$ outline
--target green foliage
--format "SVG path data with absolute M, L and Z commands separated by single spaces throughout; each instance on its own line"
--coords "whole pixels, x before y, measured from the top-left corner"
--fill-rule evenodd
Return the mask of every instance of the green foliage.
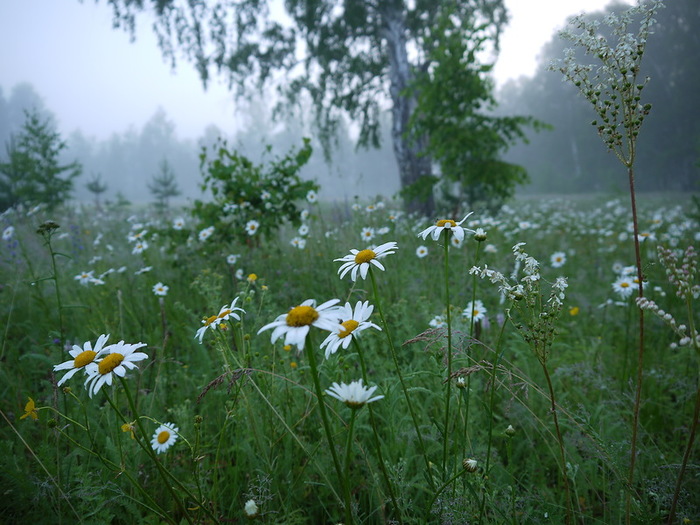
M 61 153 L 67 146 L 55 129 L 49 118 L 42 119 L 36 110 L 25 112 L 25 122 L 21 131 L 12 137 L 6 145 L 7 160 L 0 163 L 0 209 L 4 210 L 22 203 L 46 204 L 52 210 L 70 197 L 73 187 L 73 179 L 82 172 L 82 167 L 76 162 L 63 166 L 59 161 Z
M 489 41 L 488 26 L 473 27 L 474 20 L 461 20 L 453 18 L 450 11 L 446 11 L 432 28 L 426 31 L 423 46 L 429 50 L 424 74 L 417 75 L 411 87 L 418 104 L 411 118 L 409 129 L 414 137 L 427 137 L 428 144 L 425 150 L 440 166 L 442 174 L 441 197 L 454 210 L 466 199 L 471 209 L 480 204 L 494 210 L 515 193 L 516 186 L 528 182 L 527 172 L 521 167 L 499 159 L 514 142 L 526 140 L 525 128 L 541 129 L 542 124 L 533 118 L 522 116 L 506 117 L 494 115 L 495 101 L 493 94 L 493 82 L 488 76 L 493 66 L 481 64 L 478 58 Z M 468 40 L 465 34 L 472 35 Z
M 152 177 L 152 181 L 148 184 L 148 188 L 156 200 L 156 208 L 162 211 L 169 207 L 169 199 L 182 194 L 177 183 L 175 174 L 172 168 L 165 158 L 159 166 L 160 172 Z
M 257 165 L 235 150 L 229 149 L 225 140 L 220 140 L 209 152 L 204 148 L 200 156 L 203 179 L 202 190 L 211 192 L 214 200 L 207 202 L 196 200 L 192 213 L 202 224 L 215 227 L 216 234 L 226 242 L 236 241 L 243 244 L 262 235 L 270 239 L 287 220 L 295 225 L 300 224 L 300 209 L 297 202 L 306 198 L 309 191 L 318 191 L 318 185 L 312 181 L 302 181 L 298 172 L 308 161 L 312 153 L 310 139 L 304 137 L 302 148 L 290 150 L 285 156 Z M 253 232 L 251 221 L 258 223 Z M 267 154 L 272 150 L 268 147 Z

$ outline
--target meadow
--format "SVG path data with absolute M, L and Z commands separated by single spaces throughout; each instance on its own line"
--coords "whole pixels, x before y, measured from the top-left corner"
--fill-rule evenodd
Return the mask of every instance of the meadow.
M 686 447 L 697 423 L 700 344 L 696 335 L 697 257 L 691 246 L 700 240 L 698 207 L 687 199 L 641 195 L 638 202 L 645 299 L 640 310 L 628 196 L 516 199 L 492 216 L 480 209 L 425 218 L 406 214 L 391 200 L 337 203 L 299 202 L 301 227 L 285 223 L 267 239 L 250 230 L 245 243 L 231 243 L 222 231 L 196 221 L 187 209 L 75 206 L 58 209 L 12 209 L 0 215 L 0 372 L 2 424 L 0 428 L 0 523 L 319 523 L 564 524 L 666 523 L 673 505 L 674 523 L 700 523 L 700 458 L 697 447 Z M 633 476 L 629 476 L 637 378 L 642 378 Z M 639 369 L 639 316 L 644 311 L 644 352 Z

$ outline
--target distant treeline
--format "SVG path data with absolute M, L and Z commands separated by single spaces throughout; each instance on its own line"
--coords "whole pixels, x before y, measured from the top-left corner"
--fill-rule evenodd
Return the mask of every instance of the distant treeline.
M 642 103 L 651 102 L 652 109 L 639 135 L 636 180 L 640 191 L 674 190 L 698 192 L 700 177 L 700 71 L 697 60 L 700 55 L 700 3 L 696 0 L 669 0 L 659 12 L 642 61 L 642 78 L 649 75 L 650 81 L 644 89 Z M 509 83 L 499 92 L 500 112 L 507 114 L 521 113 L 531 115 L 551 125 L 553 130 L 530 134 L 530 144 L 514 146 L 507 154 L 506 160 L 526 167 L 533 183 L 523 189 L 528 192 L 616 191 L 625 187 L 627 180 L 622 166 L 613 154 L 607 151 L 591 123 L 596 117 L 592 108 L 571 84 L 562 82 L 562 74 L 545 69 L 552 60 L 562 58 L 569 43 L 555 35 L 541 51 L 539 72 L 533 77 Z M 603 12 L 590 14 L 588 18 L 601 18 L 609 13 L 626 9 L 626 5 L 613 3 Z M 595 57 L 580 56 L 579 63 L 596 64 Z M 600 24 L 602 35 L 607 26 Z M 629 30 L 636 31 L 634 23 Z
M 176 177 L 176 182 L 182 193 L 176 200 L 185 201 L 203 197 L 201 190 L 200 157 L 203 147 L 211 147 L 221 137 L 255 162 L 262 161 L 267 144 L 272 146 L 270 156 L 284 155 L 293 147 L 300 147 L 304 136 L 313 136 L 301 119 L 291 119 L 282 124 L 275 124 L 261 102 L 257 101 L 249 111 L 242 111 L 237 128 L 244 131 L 227 132 L 213 125 L 206 128 L 204 134 L 196 140 L 178 138 L 176 126 L 161 108 L 139 129 L 133 126 L 126 130 L 114 132 L 108 140 L 87 136 L 80 130 L 66 131 L 58 128 L 68 145 L 64 153 L 66 161 L 78 161 L 83 167 L 83 174 L 75 182 L 73 198 L 88 202 L 92 197 L 86 185 L 97 178 L 108 187 L 101 199 L 114 201 L 118 195 L 134 203 L 153 201 L 147 186 L 160 172 L 161 163 L 166 160 Z M 387 121 L 385 128 L 386 136 L 383 149 L 355 151 L 350 129 L 340 129 L 337 146 L 330 163 L 325 161 L 320 145 L 315 144 L 311 161 L 304 168 L 302 177 L 320 182 L 322 196 L 329 199 L 352 199 L 355 195 L 366 198 L 381 195 L 388 197 L 398 191 L 398 176 L 394 156 L 389 146 Z M 6 98 L 0 88 L 0 159 L 5 157 L 5 147 L 12 134 L 20 131 L 25 119 L 25 110 L 35 109 L 45 117 L 49 117 L 57 124 L 55 117 L 32 85 L 24 83 L 13 87 Z

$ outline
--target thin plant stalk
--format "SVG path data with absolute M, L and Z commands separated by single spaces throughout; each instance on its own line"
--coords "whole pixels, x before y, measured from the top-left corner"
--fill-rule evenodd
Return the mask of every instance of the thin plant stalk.
M 695 398 L 694 412 L 687 444 L 684 453 L 675 486 L 674 493 L 667 523 L 671 525 L 675 522 L 675 514 L 683 479 L 694 443 L 700 418 L 700 369 L 698 370 L 698 387 Z M 694 336 L 695 332 L 694 317 L 690 296 L 686 296 L 686 302 L 688 313 L 688 319 L 689 333 L 693 334 L 692 341 L 698 357 L 700 357 L 700 348 L 697 337 Z
M 443 479 L 447 474 L 447 463 L 450 415 L 450 405 L 452 378 L 452 359 L 453 355 L 452 348 L 451 306 L 450 304 L 449 269 L 449 239 L 450 229 L 444 229 L 444 259 L 446 316 L 447 326 L 447 366 L 445 404 L 445 417 L 443 431 L 443 459 L 442 463 Z
M 399 524 L 403 524 L 401 513 L 394 491 L 392 482 L 388 474 L 381 450 L 381 442 L 377 430 L 378 426 L 375 419 L 372 404 L 368 404 L 370 423 L 373 432 L 378 463 L 383 477 L 386 484 L 393 507 L 394 507 Z M 362 376 L 365 385 L 368 385 L 368 377 L 366 364 L 363 352 L 357 340 L 353 336 L 352 341 L 358 355 L 360 361 Z
M 323 392 L 320 382 L 317 362 L 314 349 L 310 343 L 310 337 L 306 338 L 306 353 L 308 357 L 314 386 L 318 400 L 318 404 L 324 429 L 338 479 L 342 480 L 346 521 L 348 525 L 353 523 L 349 483 L 343 474 L 343 470 L 335 448 L 335 444 L 331 430 L 324 399 Z
M 625 509 L 625 525 L 631 525 L 631 500 L 634 489 L 634 478 L 636 462 L 639 419 L 643 379 L 644 349 L 644 310 L 639 307 L 639 334 L 636 385 L 633 412 L 633 420 L 630 450 L 630 460 L 628 478 L 627 482 L 629 489 L 626 494 Z M 630 141 L 630 154 L 628 166 L 628 171 L 633 227 L 634 242 L 638 284 L 638 298 L 644 298 L 642 265 L 640 249 L 638 221 L 636 203 L 633 163 L 634 159 L 634 141 Z
M 399 381 L 406 400 L 419 443 L 426 468 L 427 478 L 430 484 L 431 489 L 435 490 L 434 482 L 431 474 L 431 466 L 427 456 L 424 442 L 413 406 L 411 402 L 406 384 L 402 374 L 393 340 L 389 332 L 388 325 L 382 309 L 375 278 L 372 267 L 370 265 L 369 270 L 373 291 L 374 301 L 382 322 L 384 332 L 388 342 L 392 358 Z

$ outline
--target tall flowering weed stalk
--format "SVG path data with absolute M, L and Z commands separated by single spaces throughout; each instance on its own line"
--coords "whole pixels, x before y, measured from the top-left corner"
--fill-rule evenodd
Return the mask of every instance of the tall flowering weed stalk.
M 675 295 L 684 302 L 686 313 L 687 323 L 679 323 L 672 314 L 661 309 L 655 301 L 642 297 L 636 298 L 639 308 L 648 311 L 663 321 L 675 333 L 678 338 L 677 342 L 672 343 L 672 348 L 677 349 L 693 348 L 698 362 L 697 379 L 697 388 L 692 418 L 686 446 L 678 473 L 667 523 L 670 525 L 675 523 L 676 510 L 683 480 L 694 444 L 700 418 L 700 334 L 695 325 L 694 303 L 700 296 L 700 285 L 696 281 L 698 268 L 697 253 L 692 245 L 684 250 L 673 250 L 658 245 L 658 259 L 664 267 L 667 278 L 675 290 Z
M 553 385 L 548 367 L 548 360 L 553 342 L 556 335 L 556 323 L 561 313 L 568 283 L 566 277 L 558 277 L 550 286 L 549 296 L 543 295 L 539 262 L 524 251 L 524 243 L 517 243 L 512 249 L 516 262 L 516 270 L 509 279 L 501 273 L 486 266 L 481 267 L 475 266 L 470 269 L 470 274 L 486 279 L 498 286 L 499 291 L 513 306 L 507 310 L 507 316 L 533 351 L 543 371 L 549 392 L 551 412 L 558 442 L 560 457 L 560 472 L 565 493 L 566 513 L 566 524 L 573 523 L 573 514 L 567 467 L 566 451 L 559 423 L 558 412 Z M 490 456 L 487 457 L 486 470 L 488 474 Z M 522 269 L 522 276 L 518 275 Z
M 566 29 L 559 34 L 595 60 L 596 64 L 582 64 L 577 62 L 575 49 L 567 49 L 564 59 L 551 64 L 550 68 L 563 74 L 564 79 L 574 84 L 587 101 L 591 103 L 598 118 L 592 122 L 608 150 L 614 153 L 627 170 L 631 203 L 639 298 L 644 297 L 642 261 L 640 251 L 639 229 L 635 189 L 634 166 L 636 155 L 637 139 L 644 121 L 651 109 L 650 103 L 642 103 L 642 92 L 650 78 L 641 78 L 641 64 L 648 38 L 652 31 L 655 13 L 664 6 L 662 0 L 652 0 L 644 3 L 640 0 L 638 4 L 617 15 L 612 13 L 603 19 L 602 24 L 612 30 L 612 44 L 601 33 L 601 21 L 589 20 L 582 15 L 573 18 L 570 24 L 573 28 Z M 639 309 L 639 339 L 636 386 L 633 416 L 628 482 L 630 489 L 626 496 L 625 523 L 631 524 L 631 502 L 637 452 L 637 439 L 643 378 L 644 348 L 644 311 Z M 635 20 L 639 20 L 639 27 L 636 34 L 628 30 Z

